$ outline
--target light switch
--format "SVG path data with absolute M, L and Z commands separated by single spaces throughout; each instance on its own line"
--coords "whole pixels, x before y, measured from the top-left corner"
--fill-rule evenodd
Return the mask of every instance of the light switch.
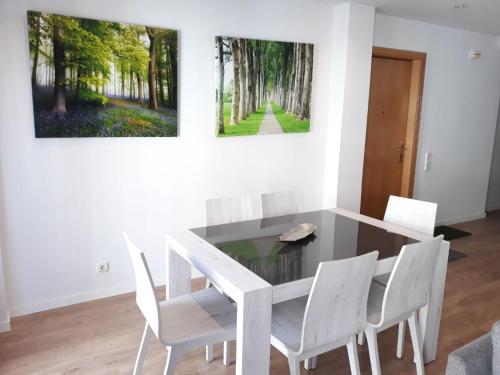
M 431 162 L 432 158 L 431 156 L 432 156 L 430 152 L 426 152 L 425 154 L 424 161 L 424 171 L 429 171 L 431 167 Z

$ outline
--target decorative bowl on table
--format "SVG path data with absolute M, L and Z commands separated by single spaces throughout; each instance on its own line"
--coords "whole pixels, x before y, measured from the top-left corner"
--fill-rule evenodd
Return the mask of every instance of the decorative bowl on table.
M 279 236 L 279 241 L 286 242 L 294 242 L 302 239 L 312 234 L 318 228 L 316 224 L 310 223 L 302 223 L 290 229 Z

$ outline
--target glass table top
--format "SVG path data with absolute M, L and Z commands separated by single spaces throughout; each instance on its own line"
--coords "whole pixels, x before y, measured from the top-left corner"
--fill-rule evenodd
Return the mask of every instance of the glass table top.
M 285 283 L 314 276 L 320 262 L 348 258 L 378 250 L 380 259 L 392 257 L 398 254 L 402 246 L 417 241 L 412 239 L 335 213 L 328 210 L 323 210 L 284 216 L 260 219 L 192 229 L 190 230 L 274 286 Z M 315 232 L 304 239 L 294 242 L 281 242 L 278 238 L 282 233 L 301 223 L 312 223 L 318 226 Z

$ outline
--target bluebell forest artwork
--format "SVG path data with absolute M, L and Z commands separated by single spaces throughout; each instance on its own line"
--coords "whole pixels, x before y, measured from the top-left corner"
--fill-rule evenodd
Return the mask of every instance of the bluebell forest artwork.
M 27 13 L 35 128 L 35 135 L 39 138 L 78 137 L 168 137 L 177 136 L 178 77 L 177 70 L 177 31 L 163 28 L 104 21 L 30 11 Z

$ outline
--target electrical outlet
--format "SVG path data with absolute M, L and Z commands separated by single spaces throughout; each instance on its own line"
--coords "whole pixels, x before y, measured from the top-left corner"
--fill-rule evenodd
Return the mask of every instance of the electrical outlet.
M 109 262 L 102 262 L 97 264 L 97 272 L 101 273 L 108 272 L 109 270 Z
M 429 171 L 431 169 L 432 155 L 430 152 L 426 152 L 425 154 L 424 161 L 424 171 Z

